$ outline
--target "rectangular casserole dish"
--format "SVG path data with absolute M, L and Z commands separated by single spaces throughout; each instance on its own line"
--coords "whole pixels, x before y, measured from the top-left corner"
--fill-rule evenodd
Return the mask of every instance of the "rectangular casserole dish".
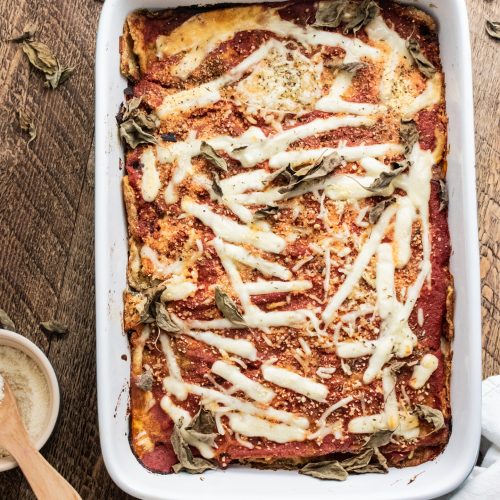
M 452 388 L 453 430 L 449 445 L 437 459 L 417 467 L 391 470 L 390 474 L 351 477 L 344 483 L 322 482 L 286 471 L 266 471 L 237 468 L 205 474 L 203 483 L 198 477 L 186 475 L 164 476 L 150 473 L 134 458 L 128 442 L 128 394 L 129 370 L 128 341 L 122 329 L 122 294 L 125 287 L 125 271 L 127 255 L 126 230 L 120 183 L 123 173 L 119 167 L 122 151 L 117 135 L 115 118 L 126 82 L 120 75 L 118 41 L 126 14 L 139 7 L 157 8 L 190 5 L 192 1 L 154 0 L 145 5 L 137 0 L 108 0 L 103 8 L 97 44 L 96 83 L 96 286 L 99 419 L 102 449 L 106 465 L 114 481 L 126 491 L 142 498 L 194 498 L 203 494 L 209 498 L 235 495 L 252 498 L 258 495 L 281 497 L 293 490 L 297 496 L 312 492 L 320 499 L 337 492 L 343 498 L 362 498 L 368 490 L 373 498 L 430 498 L 448 492 L 464 480 L 474 463 L 478 448 L 480 428 L 480 313 L 473 145 L 472 102 L 468 33 L 465 6 L 458 0 L 441 5 L 430 12 L 438 19 L 453 20 L 440 33 L 441 55 L 447 84 L 446 91 L 450 145 L 448 182 L 450 194 L 450 230 L 453 250 L 451 269 L 455 278 L 456 298 L 454 354 L 452 372 Z

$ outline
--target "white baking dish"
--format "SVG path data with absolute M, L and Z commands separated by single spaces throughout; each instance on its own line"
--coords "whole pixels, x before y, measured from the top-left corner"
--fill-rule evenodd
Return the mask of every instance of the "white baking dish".
M 125 217 L 120 184 L 124 172 L 119 167 L 122 150 L 118 139 L 115 118 L 127 82 L 119 74 L 119 50 L 118 41 L 126 15 L 136 8 L 160 8 L 190 5 L 194 0 L 107 0 L 103 6 L 97 41 L 96 76 L 96 171 L 95 176 L 96 230 L 96 291 L 98 402 L 101 444 L 105 463 L 112 478 L 122 489 L 135 496 L 149 499 L 228 498 L 301 498 L 314 496 L 315 500 L 336 498 L 349 499 L 430 499 L 454 489 L 466 478 L 475 463 L 480 437 L 481 324 L 474 156 L 474 138 L 470 48 L 465 0 L 436 1 L 437 6 L 430 11 L 441 23 L 440 41 L 442 62 L 445 71 L 450 150 L 448 175 L 449 191 L 449 220 L 453 251 L 451 262 L 456 286 L 455 335 L 451 394 L 453 415 L 453 428 L 450 441 L 444 452 L 435 460 L 413 468 L 393 469 L 386 475 L 370 474 L 350 477 L 345 483 L 321 481 L 292 472 L 255 470 L 235 467 L 225 471 L 212 471 L 200 476 L 184 474 L 174 475 L 152 474 L 142 467 L 131 452 L 128 440 L 129 427 L 128 414 L 129 355 L 124 361 L 121 355 L 129 353 L 128 341 L 122 330 L 122 293 L 124 289 L 127 252 Z M 427 1 L 410 2 L 429 10 Z

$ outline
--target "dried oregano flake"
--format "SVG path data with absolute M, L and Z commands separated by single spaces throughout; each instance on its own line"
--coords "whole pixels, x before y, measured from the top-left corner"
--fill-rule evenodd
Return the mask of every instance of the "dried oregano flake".
M 36 138 L 37 134 L 36 126 L 34 124 L 31 117 L 25 112 L 20 109 L 17 113 L 19 126 L 21 130 L 29 134 L 29 139 L 27 144 L 29 144 Z
M 9 316 L 6 311 L 0 308 L 0 324 L 1 328 L 12 331 L 15 331 L 15 325 L 11 318 Z
M 56 320 L 48 320 L 50 321 L 41 322 L 40 325 L 43 330 L 49 333 L 54 333 L 62 335 L 63 334 L 67 334 L 69 330 L 67 326 L 61 322 L 60 322 Z
M 223 157 L 219 155 L 211 145 L 202 140 L 200 150 L 200 155 L 204 158 L 211 164 L 221 170 L 227 172 L 228 168 L 227 162 Z

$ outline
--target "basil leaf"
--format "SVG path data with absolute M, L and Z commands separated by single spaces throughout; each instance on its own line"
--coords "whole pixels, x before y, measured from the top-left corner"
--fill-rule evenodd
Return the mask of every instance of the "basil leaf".
M 153 382 L 153 373 L 151 369 L 147 369 L 136 379 L 135 384 L 136 386 L 143 391 L 150 391 L 152 390 Z
M 367 190 L 374 193 L 381 194 L 391 183 L 397 176 L 403 173 L 408 169 L 410 165 L 410 161 L 405 161 L 401 163 L 395 162 L 391 163 L 392 170 L 388 172 L 382 172 L 378 178 L 374 180 L 370 186 L 364 188 Z
M 54 320 L 49 320 L 51 321 L 41 322 L 40 325 L 42 329 L 49 333 L 63 334 L 67 334 L 69 330 L 68 331 L 68 327 L 64 324 L 58 321 Z
M 316 14 L 314 26 L 336 28 L 343 24 L 345 33 L 351 31 L 355 33 L 374 19 L 379 12 L 379 8 L 375 1 L 371 0 L 364 0 L 361 2 L 354 2 L 346 0 L 336 0 L 328 2 L 324 1 L 319 4 Z
M 390 443 L 394 431 L 386 430 L 381 430 L 372 434 L 363 447 L 370 448 L 378 448 L 386 445 Z
M 219 197 L 223 197 L 223 191 L 221 186 L 220 185 L 220 179 L 217 173 L 214 172 L 213 177 L 212 185 L 212 189 L 215 195 Z
M 74 71 L 75 67 L 63 66 L 47 45 L 43 42 L 35 41 L 29 36 L 22 41 L 22 49 L 28 58 L 31 65 L 44 73 L 45 77 L 45 86 L 49 88 L 55 89 L 61 84 L 68 79 Z
M 178 473 L 179 472 L 184 471 L 189 473 L 198 474 L 210 469 L 215 469 L 216 467 L 213 463 L 203 458 L 198 457 L 194 457 L 188 444 L 185 439 L 184 435 L 185 429 L 182 428 L 183 419 L 181 418 L 175 425 L 170 439 L 175 454 L 180 462 L 172 467 L 174 472 Z
M 491 21 L 487 20 L 486 23 L 485 28 L 488 35 L 493 38 L 497 40 L 500 40 L 500 22 Z
M 331 64 L 331 65 L 327 63 L 325 66 L 331 70 L 336 73 L 343 71 L 345 71 L 349 73 L 354 74 L 361 69 L 367 67 L 367 63 L 363 62 L 350 62 L 352 63 Z
M 156 324 L 160 329 L 170 333 L 177 333 L 183 329 L 173 320 L 164 304 L 160 302 L 155 302 L 154 306 L 155 320 Z
M 131 149 L 135 149 L 140 143 L 151 144 L 156 144 L 157 140 L 152 134 L 156 129 L 159 124 L 155 115 L 146 113 L 146 111 L 140 108 L 141 98 L 135 97 L 122 104 L 120 111 L 116 118 L 119 125 L 119 134 L 122 141 L 128 145 Z
M 342 467 L 348 472 L 355 471 L 364 467 L 369 464 L 373 455 L 373 449 L 368 449 L 358 454 L 346 459 L 341 462 Z
M 412 150 L 414 146 L 419 140 L 419 133 L 417 125 L 415 121 L 411 120 L 402 120 L 400 124 L 400 128 L 399 133 L 400 140 L 404 147 L 404 152 L 407 156 Z
M 345 23 L 344 32 L 346 33 L 352 30 L 354 34 L 364 26 L 368 24 L 377 16 L 379 12 L 379 8 L 376 2 L 372 0 L 365 0 L 358 4 L 357 3 L 357 8 L 354 9 L 349 20 Z
M 372 225 L 377 223 L 385 209 L 391 205 L 396 202 L 396 197 L 391 197 L 393 198 L 385 199 L 378 203 L 372 208 L 370 210 L 368 214 L 368 220 Z
M 202 140 L 200 150 L 200 155 L 207 160 L 213 165 L 223 171 L 227 172 L 228 166 L 226 160 L 217 153 L 211 145 Z
M 421 404 L 417 404 L 415 410 L 419 418 L 422 418 L 434 426 L 434 431 L 439 430 L 445 426 L 444 416 L 440 410 L 432 408 L 426 405 Z
M 14 323 L 7 313 L 7 312 L 0 308 L 0 326 L 4 329 L 12 331 L 16 331 Z
M 276 215 L 279 211 L 279 207 L 277 206 L 265 206 L 267 207 L 258 210 L 254 213 L 253 218 L 256 220 L 264 219 L 268 217 Z
M 330 461 L 310 462 L 297 471 L 302 474 L 314 477 L 319 479 L 344 481 L 349 476 L 347 472 L 337 460 Z
M 243 316 L 242 316 L 233 300 L 223 291 L 217 286 L 215 288 L 215 299 L 217 307 L 224 317 L 234 324 L 238 326 L 246 327 Z
M 374 454 L 383 470 L 383 471 L 387 472 L 389 468 L 388 465 L 386 457 L 380 451 L 376 446 L 374 449 Z
M 37 134 L 36 127 L 32 121 L 31 117 L 26 113 L 21 110 L 17 112 L 18 118 L 19 126 L 21 130 L 29 134 L 29 139 L 27 144 L 29 144 L 36 138 Z
M 279 189 L 279 193 L 284 195 L 282 199 L 288 199 L 292 197 L 298 196 L 309 190 L 315 184 L 322 184 L 333 171 L 344 164 L 343 158 L 338 155 L 339 154 L 335 152 L 320 160 L 320 161 L 314 165 L 305 167 L 295 172 L 289 167 L 280 173 L 289 177 L 289 182 L 288 186 Z
M 436 72 L 436 68 L 427 58 L 422 52 L 419 44 L 417 40 L 413 39 L 409 39 L 406 43 L 406 46 L 415 64 L 422 74 L 428 78 L 431 78 Z
M 444 210 L 448 207 L 448 204 L 449 200 L 447 187 L 445 182 L 443 179 L 439 179 L 439 184 L 440 188 L 439 197 L 440 201 L 439 210 L 440 212 Z
M 29 24 L 25 26 L 21 35 L 8 39 L 4 41 L 15 43 L 20 43 L 26 41 L 32 41 L 35 34 L 36 34 L 37 30 L 37 26 L 34 24 Z

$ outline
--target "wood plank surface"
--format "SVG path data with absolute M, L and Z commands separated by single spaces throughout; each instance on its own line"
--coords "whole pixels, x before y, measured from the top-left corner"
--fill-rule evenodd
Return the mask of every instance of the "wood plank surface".
M 75 74 L 62 86 L 54 91 L 45 89 L 40 74 L 31 69 L 18 46 L 7 43 L 0 43 L 0 144 L 0 236 L 3 244 L 0 253 L 0 306 L 8 312 L 20 333 L 31 339 L 46 352 L 58 375 L 62 397 L 61 414 L 55 431 L 42 453 L 74 486 L 84 499 L 114 499 L 129 498 L 113 484 L 105 469 L 100 452 L 96 408 L 93 221 L 93 139 L 94 59 L 95 37 L 101 4 L 93 0 L 20 0 L 13 2 L 3 0 L 0 4 L 0 38 L 16 34 L 30 21 L 38 22 L 40 39 L 49 44 L 64 62 L 78 65 Z M 500 372 L 500 102 L 500 45 L 485 34 L 484 19 L 500 20 L 500 1 L 467 0 L 472 42 L 476 131 L 476 148 L 483 304 L 483 356 L 485 376 Z M 0 474 L 0 500 L 33 498 L 31 491 L 18 470 Z M 25 134 L 18 129 L 15 113 L 20 108 L 33 115 L 38 131 L 38 138 L 28 146 Z M 39 330 L 38 322 L 54 318 L 66 322 L 71 334 L 62 338 L 50 338 Z

